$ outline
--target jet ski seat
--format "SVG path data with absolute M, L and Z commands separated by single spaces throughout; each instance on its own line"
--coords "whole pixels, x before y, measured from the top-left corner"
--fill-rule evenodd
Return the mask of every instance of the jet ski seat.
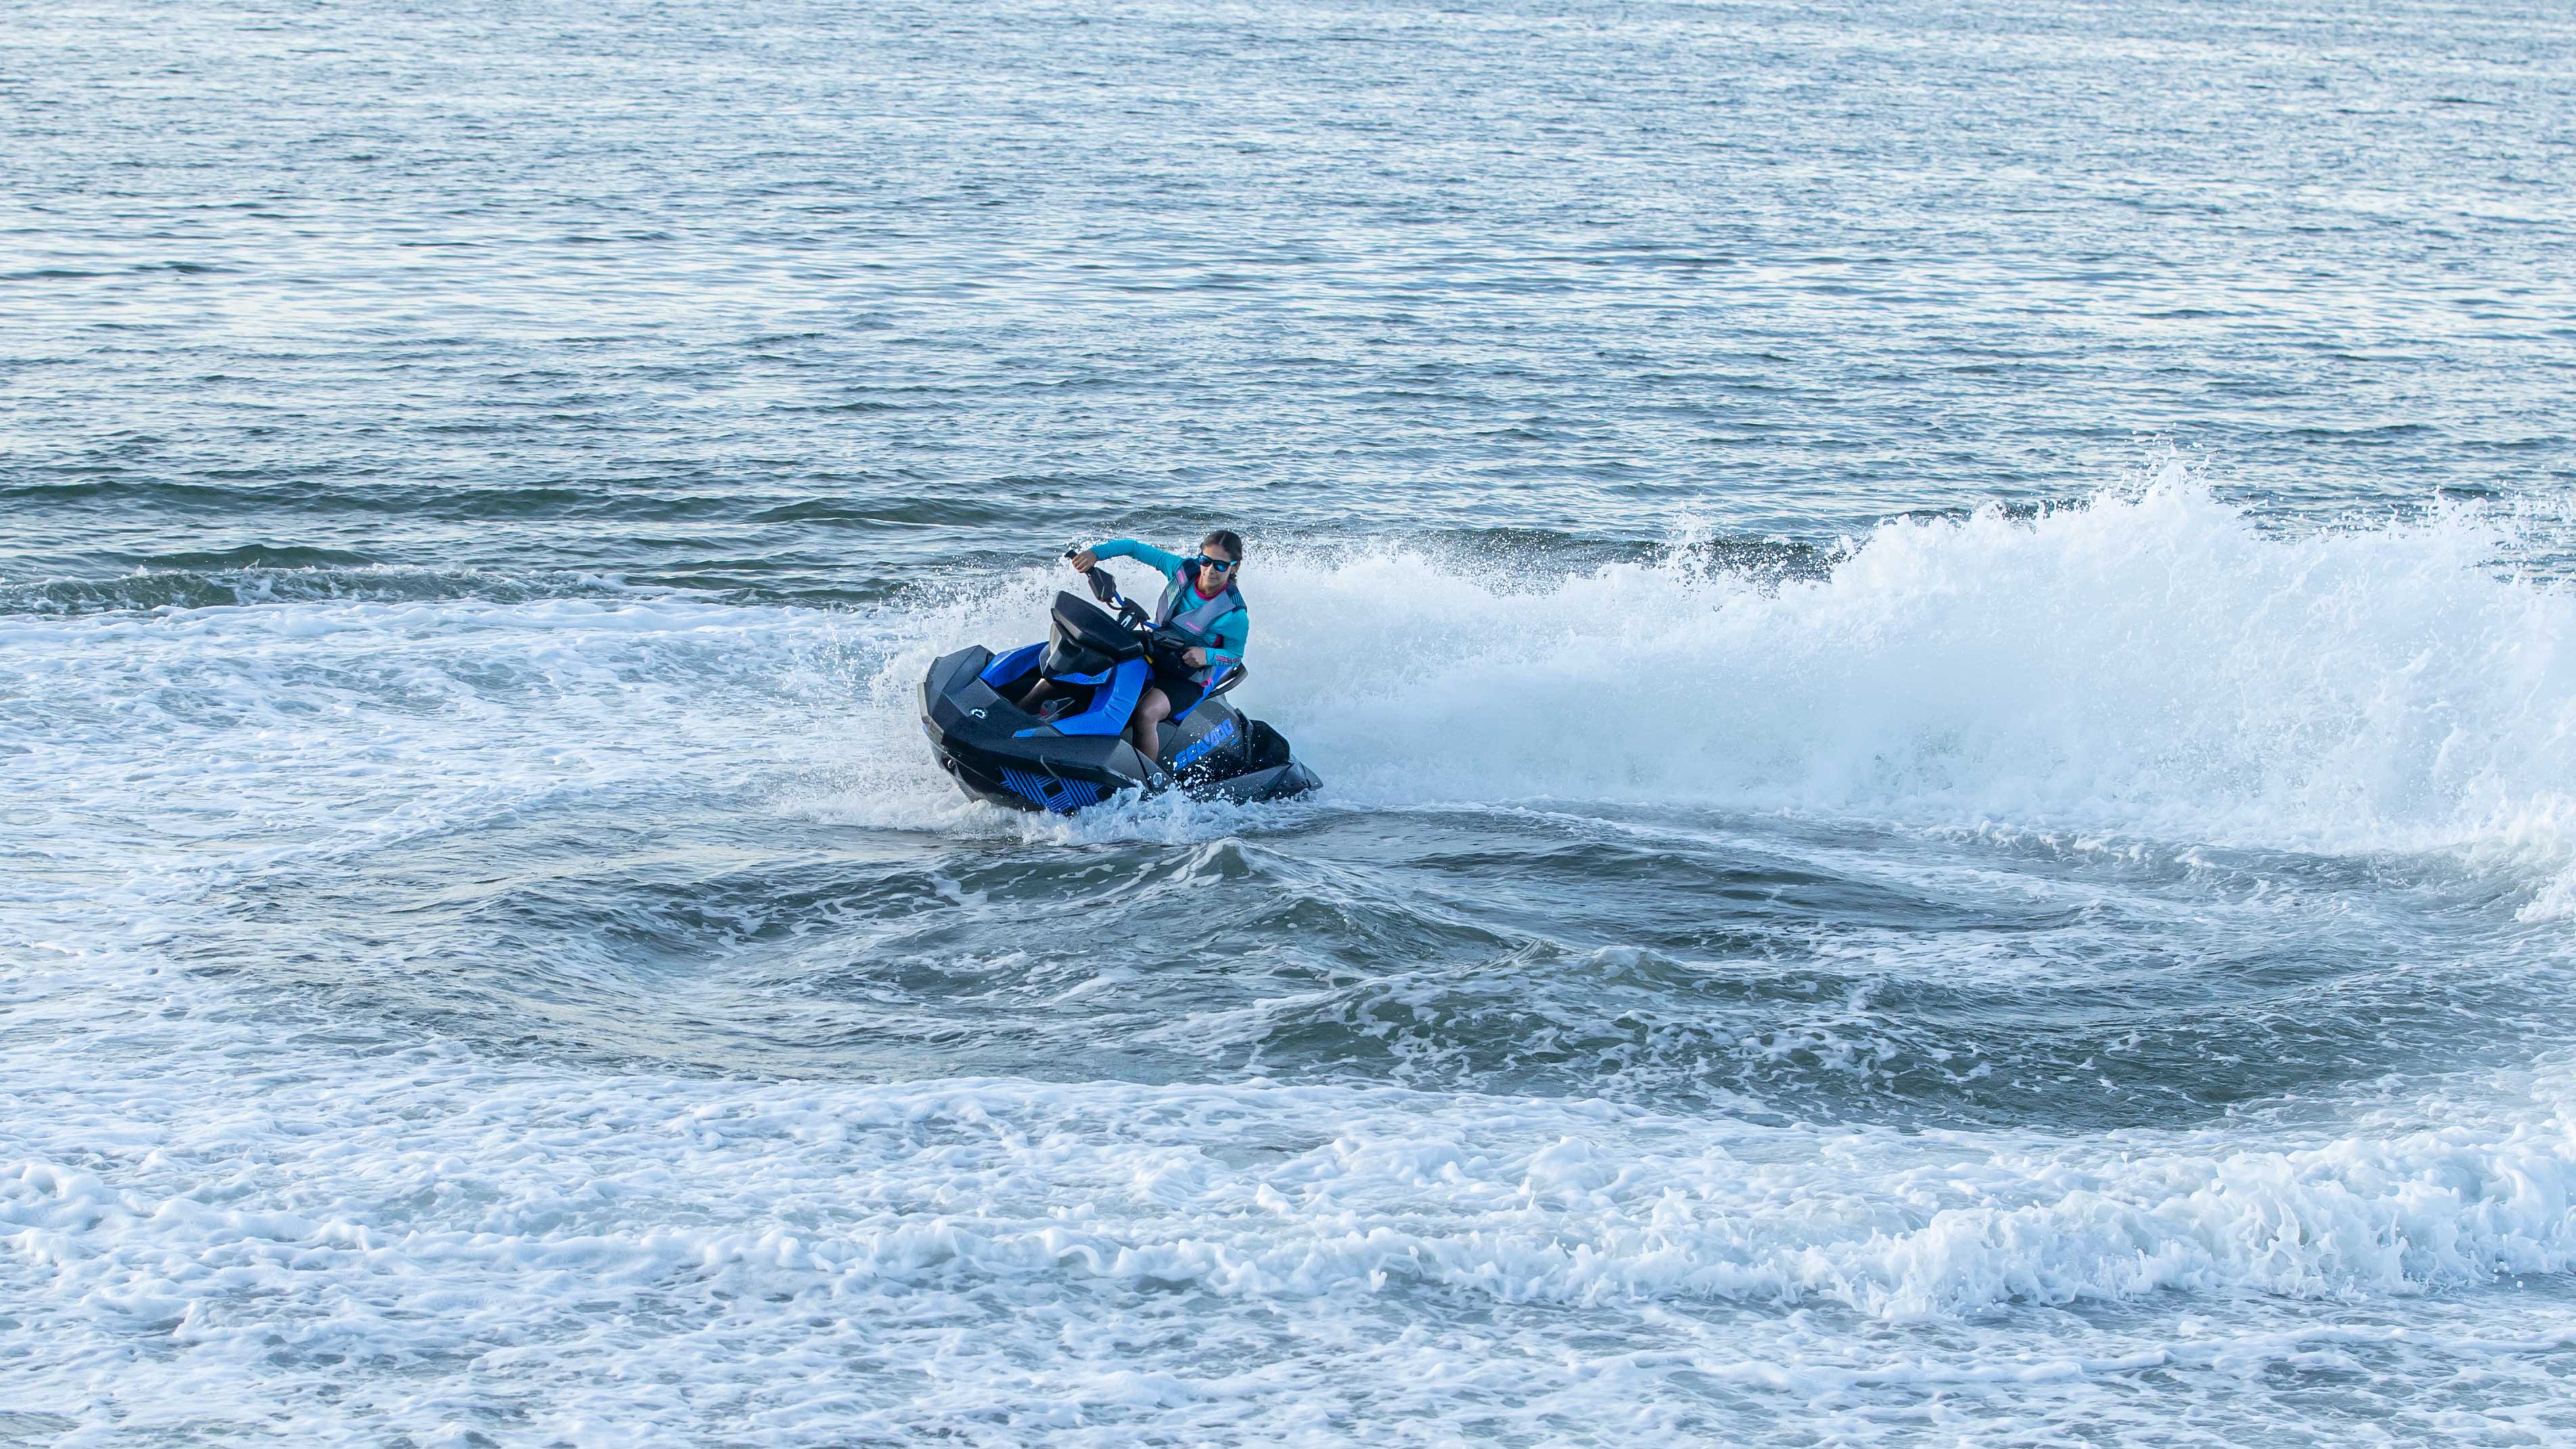
M 1068 593 L 1059 593 L 1051 613 L 1049 639 L 994 658 L 979 674 L 979 678 L 1010 701 L 1023 691 L 1032 673 L 1059 686 L 1071 699 L 1060 715 L 1043 719 L 1025 715 L 1033 724 L 1013 733 L 1023 738 L 1045 731 L 1068 736 L 1115 736 L 1123 733 L 1149 677 L 1145 640 L 1088 601 Z

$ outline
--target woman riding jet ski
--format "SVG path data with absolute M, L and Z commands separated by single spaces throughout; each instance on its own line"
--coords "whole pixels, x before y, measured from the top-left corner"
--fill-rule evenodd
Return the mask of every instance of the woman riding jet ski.
M 1056 596 L 1049 640 L 997 657 L 979 645 L 939 658 L 922 683 L 923 723 L 939 762 L 969 794 L 1006 806 L 1069 813 L 1127 789 L 1181 788 L 1194 795 L 1248 802 L 1281 798 L 1315 789 L 1320 779 L 1292 758 L 1286 741 L 1265 723 L 1246 719 L 1221 699 L 1246 677 L 1240 656 L 1249 619 L 1232 578 L 1242 552 L 1238 537 L 1222 530 L 1204 540 L 1198 558 L 1185 560 L 1126 539 L 1066 555 L 1116 617 L 1067 592 Z M 1103 557 L 1137 557 L 1166 573 L 1168 585 L 1151 616 L 1119 594 L 1114 578 L 1096 564 Z

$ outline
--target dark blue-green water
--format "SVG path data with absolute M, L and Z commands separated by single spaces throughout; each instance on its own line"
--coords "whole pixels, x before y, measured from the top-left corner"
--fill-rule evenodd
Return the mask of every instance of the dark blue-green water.
M 2576 17 L 2557 6 L 1096 5 L 141 5 L 0 12 L 0 1443 L 464 1445 L 2538 1445 L 2576 1435 L 2576 594 Z M 1066 547 L 1124 535 L 1179 548 L 1214 526 L 1245 533 L 1253 679 L 1240 694 L 1328 783 L 1277 806 L 1127 800 L 1065 820 L 971 804 L 930 760 L 913 691 L 937 653 L 1037 638 Z

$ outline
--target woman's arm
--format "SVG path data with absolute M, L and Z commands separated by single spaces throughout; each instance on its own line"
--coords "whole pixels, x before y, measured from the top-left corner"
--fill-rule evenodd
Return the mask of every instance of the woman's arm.
M 1130 539 L 1120 538 L 1103 543 L 1088 551 L 1100 559 L 1119 558 L 1133 558 L 1146 563 L 1159 571 L 1168 579 L 1176 575 L 1184 561 L 1181 557 Z

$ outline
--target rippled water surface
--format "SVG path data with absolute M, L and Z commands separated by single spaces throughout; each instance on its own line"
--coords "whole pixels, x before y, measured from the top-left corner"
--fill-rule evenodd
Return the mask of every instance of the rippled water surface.
M 2550 6 L 817 6 L 21 5 L 0 18 L 0 1442 L 56 1445 L 2541 1444 L 2576 1436 L 2576 593 L 2575 19 Z M 1176 546 L 1217 524 L 1248 534 L 1253 713 L 1278 725 L 1328 788 L 1278 806 L 1128 800 L 1066 821 L 970 805 L 929 760 L 913 692 L 935 654 L 1036 636 L 1064 546 L 1125 533 Z

